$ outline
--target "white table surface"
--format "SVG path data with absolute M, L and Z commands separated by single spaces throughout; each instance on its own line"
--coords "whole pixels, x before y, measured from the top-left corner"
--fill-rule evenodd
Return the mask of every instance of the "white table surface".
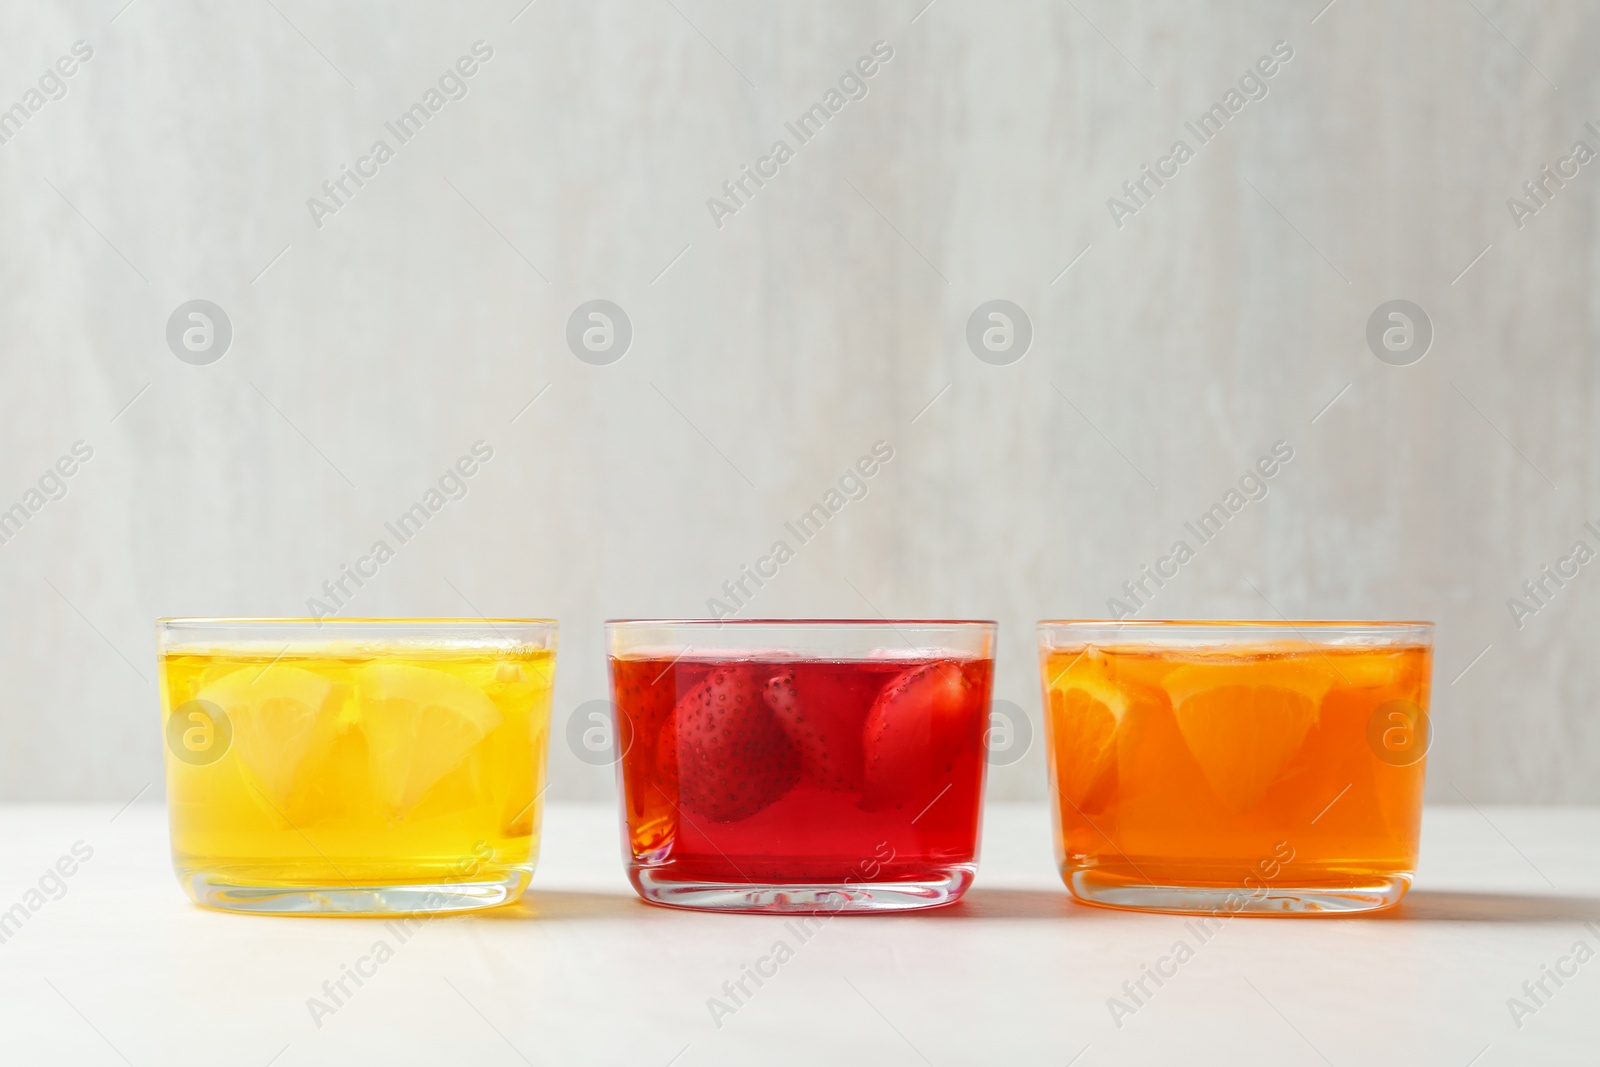
M 154 805 L 1 807 L 0 910 L 11 907 L 79 840 L 94 853 L 0 948 L 0 1064 L 275 1065 L 354 1063 L 531 1064 L 1069 1064 L 1590 1064 L 1600 1063 L 1600 956 L 1587 962 L 1517 1027 L 1506 1002 L 1582 942 L 1600 952 L 1600 809 L 1436 807 L 1426 812 L 1420 881 L 1394 918 L 1325 920 L 1233 919 L 1118 1028 L 1106 1002 L 1181 938 L 1194 942 L 1182 918 L 1110 912 L 1071 904 L 1052 867 L 1047 811 L 1041 806 L 992 806 L 987 819 L 980 879 L 961 906 L 921 915 L 834 918 L 802 945 L 780 918 L 683 913 L 640 904 L 623 878 L 615 813 L 610 806 L 553 804 L 546 815 L 544 853 L 530 893 L 515 908 L 429 922 L 403 944 L 380 921 L 235 916 L 189 904 L 169 872 L 164 811 Z M 795 952 L 735 1014 L 714 1023 L 707 1001 L 782 938 Z M 334 1014 L 314 1023 L 307 1001 L 384 938 L 395 950 Z

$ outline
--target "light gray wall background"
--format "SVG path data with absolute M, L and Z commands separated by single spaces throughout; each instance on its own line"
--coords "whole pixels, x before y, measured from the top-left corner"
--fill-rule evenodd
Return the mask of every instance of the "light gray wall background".
M 80 439 L 94 455 L 0 550 L 0 798 L 157 799 L 161 790 L 152 622 L 159 615 L 295 615 L 478 439 L 495 457 L 352 601 L 356 614 L 553 615 L 562 622 L 556 722 L 605 692 L 600 622 L 609 615 L 694 615 L 881 438 L 895 457 L 742 614 L 995 617 L 1003 622 L 997 695 L 1038 714 L 1032 623 L 1040 617 L 1093 616 L 1280 439 L 1295 457 L 1147 607 L 1145 617 L 1422 617 L 1439 621 L 1429 796 L 1440 801 L 1600 801 L 1596 564 L 1517 625 L 1506 602 L 1597 521 L 1598 163 L 1585 166 L 1518 228 L 1506 200 L 1581 139 L 1600 149 L 1600 10 L 1590 4 L 1452 0 L 1231 3 L 725 2 L 369 4 L 108 0 L 0 7 L 0 108 L 17 103 L 81 39 L 94 54 L 0 151 L 0 507 L 16 503 Z M 358 158 L 478 40 L 494 57 L 335 215 L 314 222 L 306 200 Z M 1106 200 L 1161 156 L 1279 40 L 1294 58 L 1135 215 L 1114 223 Z M 1380 363 L 1364 338 L 1374 308 L 1401 297 L 1421 305 L 1435 332 L 1427 357 L 1407 367 Z M 581 363 L 563 339 L 569 314 L 596 297 L 624 307 L 634 335 L 619 363 Z M 1020 362 L 981 363 L 964 339 L 968 316 L 991 298 L 1023 307 L 1035 336 Z M 225 309 L 234 338 L 215 364 L 181 363 L 164 338 L 174 308 L 200 297 Z M 809 144 L 784 129 L 880 39 L 894 56 Z M 782 138 L 796 156 L 719 228 L 705 202 Z M 611 770 L 583 764 L 557 741 L 553 797 L 611 796 Z M 1042 750 L 994 774 L 995 797 L 1043 797 Z

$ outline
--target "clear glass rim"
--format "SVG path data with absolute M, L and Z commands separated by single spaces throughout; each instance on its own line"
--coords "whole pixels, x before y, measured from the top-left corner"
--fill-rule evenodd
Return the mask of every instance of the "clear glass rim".
M 286 627 L 309 626 L 319 628 L 334 626 L 383 626 L 397 628 L 511 626 L 559 626 L 558 620 L 545 618 L 477 617 L 330 617 L 320 619 L 313 617 L 192 617 L 158 617 L 155 624 L 162 628 L 199 628 Z
M 555 650 L 559 628 L 556 620 L 528 619 L 365 617 L 334 618 L 294 617 L 272 618 L 172 617 L 157 619 L 156 633 L 158 653 L 275 652 L 302 655 L 345 654 L 354 649 L 377 655 L 389 649 L 425 650 L 518 649 L 530 648 Z
M 1391 644 L 1432 645 L 1436 627 L 1433 622 L 1418 620 L 1348 620 L 1328 619 L 1306 620 L 1183 620 L 1179 619 L 1159 620 L 1127 619 L 1121 620 L 1042 620 L 1036 625 L 1040 644 L 1093 643 L 1096 636 L 1105 644 L 1107 635 L 1123 643 L 1245 641 L 1273 636 L 1298 638 L 1309 643 L 1331 643 L 1338 640 L 1382 640 Z
M 747 619 L 679 619 L 615 618 L 605 620 L 604 624 L 607 628 L 656 627 L 699 627 L 722 628 L 742 626 L 825 628 L 901 628 L 912 627 L 945 629 L 967 627 L 998 627 L 997 620 L 965 619 L 838 619 L 804 618 L 791 619 L 775 618 Z
M 608 656 L 626 659 L 686 658 L 791 659 L 863 660 L 947 656 L 993 658 L 999 623 L 990 620 L 878 619 L 611 619 L 604 626 Z
M 1399 628 L 1435 628 L 1435 622 L 1424 620 L 1341 620 L 1337 619 L 1297 620 L 1253 620 L 1167 619 L 1155 620 L 1133 619 L 1116 620 L 1104 619 L 1063 619 L 1059 620 L 1042 620 L 1037 623 L 1038 627 L 1077 628 L 1132 628 L 1183 627 L 1206 628 L 1326 628 L 1388 630 Z

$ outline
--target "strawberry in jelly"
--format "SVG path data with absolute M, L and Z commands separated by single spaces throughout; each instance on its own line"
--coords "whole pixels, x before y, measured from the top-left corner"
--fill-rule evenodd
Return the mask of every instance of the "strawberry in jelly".
M 749 885 L 915 882 L 936 879 L 975 859 L 984 763 L 984 739 L 993 660 L 930 656 L 840 660 L 725 654 L 714 659 L 691 654 L 675 658 L 612 658 L 613 692 L 624 734 L 621 772 L 631 851 L 630 875 L 639 887 L 641 871 L 656 879 Z

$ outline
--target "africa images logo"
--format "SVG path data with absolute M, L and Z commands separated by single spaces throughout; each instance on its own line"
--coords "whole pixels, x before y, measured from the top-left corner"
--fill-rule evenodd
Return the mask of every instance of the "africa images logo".
M 48 104 L 65 98 L 69 90 L 68 82 L 94 55 L 93 48 L 83 40 L 78 40 L 71 46 L 70 55 L 62 55 L 37 80 L 37 85 L 26 90 L 19 101 L 8 107 L 0 108 L 0 145 L 4 145 L 16 137 L 25 125 Z
M 480 39 L 471 46 L 470 55 L 463 55 L 438 78 L 437 85 L 426 89 L 419 100 L 401 113 L 395 120 L 384 123 L 384 127 L 395 140 L 394 147 L 383 137 L 376 138 L 367 154 L 356 159 L 353 166 L 341 164 L 338 175 L 323 182 L 322 189 L 325 199 L 314 196 L 307 199 L 307 208 L 317 229 L 324 227 L 324 217 L 338 214 L 370 180 L 378 176 L 381 167 L 396 157 L 399 148 L 405 146 L 421 132 L 424 126 L 450 102 L 464 99 L 469 94 L 469 82 L 494 55 L 494 48 Z
M 1122 184 L 1123 197 L 1108 197 L 1106 204 L 1111 220 L 1120 231 L 1126 220 L 1148 206 L 1156 192 L 1178 176 L 1182 167 L 1196 157 L 1200 148 L 1219 137 L 1226 125 L 1251 102 L 1265 99 L 1269 93 L 1268 81 L 1293 59 L 1295 51 L 1288 41 L 1278 40 L 1272 47 L 1270 55 L 1263 55 L 1237 80 L 1237 88 L 1230 87 L 1218 102 L 1199 115 L 1195 121 L 1183 123 L 1195 140 L 1194 146 L 1180 136 L 1173 144 L 1168 154 L 1157 159 L 1153 169 L 1150 164 L 1143 164 L 1138 175 Z
M 707 197 L 706 205 L 712 221 L 720 231 L 725 219 L 738 213 L 767 182 L 777 177 L 782 167 L 796 157 L 796 147 L 805 145 L 819 135 L 826 124 L 850 103 L 864 100 L 869 92 L 869 82 L 895 55 L 894 48 L 882 39 L 873 43 L 870 55 L 863 55 L 838 78 L 837 86 L 826 90 L 821 100 L 784 125 L 796 144 L 792 146 L 782 138 L 776 139 L 767 154 L 756 159 L 754 167 L 741 163 L 739 175 L 722 183 L 722 197 Z

